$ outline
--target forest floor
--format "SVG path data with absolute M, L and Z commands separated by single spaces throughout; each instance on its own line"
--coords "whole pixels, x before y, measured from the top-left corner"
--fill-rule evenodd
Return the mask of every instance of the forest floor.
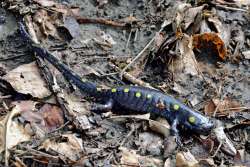
M 165 166 L 193 167 L 198 166 L 250 166 L 250 18 L 249 1 L 231 0 L 195 1 L 151 0 L 34 0 L 2 0 L 0 8 L 0 119 L 0 155 L 1 164 L 5 166 L 106 166 Z M 95 99 L 87 96 L 69 82 L 65 80 L 60 72 L 47 62 L 37 58 L 20 34 L 18 22 L 23 22 L 34 40 L 49 51 L 83 78 L 105 88 L 110 88 L 120 85 L 137 85 L 157 89 L 181 101 L 192 108 L 215 120 L 216 126 L 208 136 L 180 132 L 182 146 L 178 146 L 170 132 L 170 126 L 166 119 L 151 113 L 137 113 L 127 110 L 97 114 L 90 111 Z

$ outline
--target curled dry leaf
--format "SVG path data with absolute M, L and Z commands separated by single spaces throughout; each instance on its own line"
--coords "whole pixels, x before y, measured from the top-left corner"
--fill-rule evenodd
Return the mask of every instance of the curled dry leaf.
M 204 7 L 204 5 L 202 6 L 195 7 L 189 8 L 190 9 L 186 10 L 184 20 L 183 20 L 185 27 L 184 25 L 184 30 L 186 30 L 189 26 L 190 28 L 190 25 L 195 23 L 195 19 L 199 18 L 197 16 L 202 14 L 202 11 Z M 193 26 L 198 26 L 196 25 L 195 25 Z
M 192 154 L 188 151 L 189 152 L 181 152 L 177 153 L 176 158 L 176 167 L 197 167 L 199 166 L 198 162 Z
M 80 101 L 80 99 L 73 94 L 68 94 L 64 93 L 64 98 L 66 102 L 67 107 L 68 106 L 70 114 L 69 112 L 69 114 L 74 117 L 77 117 L 79 115 L 86 115 L 90 114 L 90 104 L 88 102 L 84 102 Z
M 218 35 L 219 34 L 213 33 L 205 33 L 201 34 L 197 34 L 193 36 L 193 48 L 195 49 L 209 51 L 208 53 L 209 55 L 209 53 L 213 55 L 214 54 L 218 55 L 222 60 L 224 60 L 226 56 L 226 52 L 227 53 L 225 45 L 223 41 Z
M 54 105 L 46 104 L 42 106 L 38 112 L 40 114 L 41 114 L 45 122 L 45 126 L 48 132 L 50 132 L 58 128 L 64 124 L 63 111 L 58 107 Z
M 166 119 L 162 118 L 157 119 L 156 121 L 152 120 L 149 120 L 149 126 L 152 131 L 153 129 L 153 131 L 163 135 L 164 137 L 168 137 L 170 134 L 170 130 L 171 128 L 169 124 Z
M 36 129 L 35 133 L 43 133 L 40 135 L 41 134 L 37 134 L 35 135 L 42 136 L 47 133 L 48 133 L 63 125 L 64 123 L 63 114 L 60 108 L 56 106 L 47 104 L 46 104 L 42 106 L 39 111 L 36 111 L 36 109 L 32 109 L 32 108 L 25 110 L 21 110 L 21 114 L 22 118 L 29 122 L 34 130 L 35 129 Z
M 102 7 L 108 3 L 108 0 L 97 0 L 98 6 L 98 7 Z
M 76 117 L 75 116 L 74 123 L 73 121 L 74 125 L 78 128 L 76 129 L 82 130 L 86 130 L 91 128 L 92 126 L 88 119 L 89 118 L 85 115 L 80 115 Z
M 57 3 L 55 1 L 51 0 L 33 0 L 37 3 L 43 7 L 50 7 L 50 9 L 63 14 L 67 16 L 78 16 L 79 14 L 79 8 L 77 7 L 68 7 L 68 6 Z
M 164 156 L 169 157 L 171 155 L 173 155 L 173 152 L 174 154 L 177 148 L 176 137 L 177 136 L 170 135 L 169 137 L 165 138 L 164 143 Z
M 213 16 L 215 17 L 209 17 L 208 20 L 209 23 L 213 24 L 213 25 L 216 29 L 216 31 L 218 35 L 224 43 L 226 47 L 228 45 L 231 39 L 231 30 L 229 26 L 225 24 L 222 23 L 219 19 L 220 18 Z M 244 41 L 243 39 L 242 42 Z
M 134 166 L 141 166 L 142 163 L 143 165 L 144 166 L 163 166 L 164 162 L 163 161 L 159 159 L 146 156 L 143 156 L 136 154 L 136 150 L 129 149 L 124 147 L 121 147 L 119 148 L 122 153 L 121 162 L 121 164 L 125 164 L 120 166 L 123 166 L 121 167 Z
M 139 147 L 141 153 L 144 154 L 149 153 L 150 155 L 157 156 L 161 155 L 161 154 L 163 147 L 163 139 L 155 134 L 146 132 L 139 134 L 139 140 L 134 143 Z
M 163 33 L 159 32 L 157 32 L 155 36 L 155 40 L 154 41 L 155 45 L 154 43 L 155 47 L 155 49 L 158 50 L 162 44 L 164 40 L 164 36 Z
M 196 7 L 192 7 L 190 4 L 186 3 L 177 3 L 176 12 L 176 16 L 174 20 L 173 28 L 175 32 L 179 32 L 178 33 L 183 31 L 184 32 L 189 29 L 195 32 L 200 28 L 200 24 L 201 20 L 202 10 L 204 9 L 205 5 Z
M 217 139 L 220 143 L 222 147 L 221 148 L 224 152 L 232 156 L 235 156 L 237 152 L 237 151 L 232 142 L 229 140 L 224 131 L 224 128 L 222 127 L 218 127 L 214 129 L 215 134 Z
M 52 14 L 54 15 L 49 15 L 47 11 L 43 9 L 41 9 L 37 11 L 33 17 L 34 23 L 33 21 L 34 27 L 34 28 L 36 31 L 36 35 L 38 39 L 43 39 L 49 37 L 47 36 L 51 36 L 57 39 L 60 39 L 57 29 L 58 25 L 57 25 L 58 23 L 62 24 L 62 20 L 60 20 L 60 15 L 57 13 Z
M 155 132 L 157 132 L 161 134 L 165 137 L 168 137 L 170 133 L 170 126 L 167 122 L 166 120 L 162 119 L 160 119 L 157 121 L 150 119 L 149 120 L 150 115 L 149 112 L 148 114 L 140 115 L 132 115 L 116 116 L 112 116 L 110 119 L 121 122 L 124 122 L 126 119 L 131 118 L 141 120 L 145 120 L 149 122 L 149 127 Z
M 20 114 L 22 110 L 28 110 L 32 108 L 34 108 L 35 104 L 33 101 L 22 101 L 24 102 L 15 103 L 15 107 L 6 115 L 4 119 L 0 121 L 0 152 L 4 151 L 6 147 L 8 149 L 9 149 L 15 146 L 20 143 L 25 141 L 29 141 L 31 139 L 31 135 L 26 130 L 23 125 L 19 123 L 15 120 L 13 120 L 13 118 Z
M 204 166 L 212 167 L 216 167 L 218 165 L 215 164 L 213 159 L 212 158 L 208 158 L 206 159 L 200 159 L 199 161 L 199 165 Z
M 71 160 L 68 162 L 74 162 L 78 160 L 82 157 L 83 147 L 82 143 L 83 143 L 82 139 L 75 136 L 77 135 L 73 134 L 64 134 L 61 139 L 64 141 L 60 142 L 57 142 L 51 139 L 49 139 L 45 140 L 40 148 L 40 149 L 44 149 L 47 151 L 52 151 L 57 153 L 64 161 Z
M 221 101 L 218 99 L 213 99 L 206 105 L 205 106 L 205 111 L 208 115 L 212 116 L 215 112 L 216 110 L 216 116 L 218 117 L 227 116 L 231 113 L 234 112 L 238 112 L 242 111 L 242 108 L 239 102 L 235 100 L 231 100 L 230 98 L 227 98 Z
M 243 51 L 242 53 L 245 59 L 250 60 L 250 50 L 246 50 L 248 51 Z
M 233 2 L 237 4 L 239 6 L 246 5 L 246 6 L 250 5 L 250 0 L 233 0 Z
M 44 7 L 51 7 L 57 4 L 52 0 L 32 0 L 35 2 L 39 4 Z
M 185 16 L 185 10 L 186 12 L 189 8 L 193 7 L 189 4 L 185 3 L 177 3 L 176 8 L 176 16 L 174 20 L 173 28 L 175 31 L 175 32 L 180 28 Z
M 236 163 L 239 164 L 243 164 L 245 161 L 246 163 L 249 162 L 250 163 L 248 160 L 249 157 L 250 159 L 250 157 L 247 153 L 245 149 L 239 149 L 241 150 L 237 150 L 237 153 L 234 157 L 234 161 L 236 165 Z
M 180 50 L 181 57 L 175 60 L 174 61 L 174 68 L 178 70 L 174 72 L 177 77 L 179 72 L 180 73 L 184 72 L 185 74 L 189 74 L 193 76 L 198 75 L 197 66 L 197 62 L 196 62 L 194 53 L 192 49 L 192 38 L 185 34 L 184 33 L 182 39 L 178 41 L 179 50 Z
M 65 17 L 64 21 L 64 25 L 63 25 L 69 33 L 71 36 L 71 37 L 76 39 L 82 36 L 79 35 L 81 35 L 80 32 L 81 32 L 80 27 L 78 23 L 75 18 L 71 16 L 66 16 L 68 17 Z
M 7 73 L 3 78 L 9 82 L 15 90 L 21 93 L 25 94 L 29 94 L 35 97 L 41 98 L 48 97 L 51 93 L 46 86 L 46 84 L 40 75 L 39 70 L 35 62 L 32 63 L 23 65 L 22 65 L 18 67 Z

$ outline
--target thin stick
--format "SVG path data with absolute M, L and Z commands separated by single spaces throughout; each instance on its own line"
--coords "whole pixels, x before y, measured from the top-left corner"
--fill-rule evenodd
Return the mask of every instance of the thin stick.
M 223 143 L 221 141 L 220 143 L 214 154 L 213 153 L 212 158 L 216 156 L 221 147 Z
M 121 80 L 126 70 L 134 64 L 143 54 L 151 45 L 154 41 L 156 37 L 155 35 L 148 43 L 138 54 L 125 68 L 124 67 L 120 74 L 120 75 Z M 169 22 L 165 21 L 164 22 L 161 27 L 161 28 L 158 32 L 158 33 L 162 32 L 164 28 L 169 24 L 167 23 Z
M 133 125 L 132 124 L 131 129 L 130 131 L 122 141 L 120 145 L 120 147 L 124 145 L 127 140 L 135 131 L 135 126 Z
M 231 7 L 220 5 L 221 4 L 210 2 L 215 5 L 217 6 L 215 7 L 217 7 L 228 10 L 237 11 L 244 12 L 248 12 L 248 11 L 244 9 Z
M 125 53 L 128 47 L 129 43 L 129 42 L 131 38 L 132 32 L 132 28 L 129 34 L 129 37 L 128 37 L 125 49 Z
M 98 18 L 94 19 L 95 18 L 89 18 L 81 16 L 77 16 L 75 17 L 78 23 L 80 24 L 89 23 L 101 24 L 117 27 L 126 27 L 126 23 L 123 23 L 110 20 L 102 18 Z
M 142 49 L 140 53 L 139 51 L 139 53 L 126 67 L 122 70 L 120 74 L 120 76 L 121 80 L 126 70 L 134 64 L 143 54 L 151 45 L 154 41 L 155 39 L 155 37 L 153 37 L 150 41 L 143 49 L 143 51 Z
M 150 85 L 151 84 L 145 82 L 141 80 L 136 78 L 130 74 L 126 72 L 124 72 L 124 78 L 125 78 L 132 83 L 135 84 L 145 87 L 151 88 L 152 89 L 156 89 Z M 120 70 L 116 65 L 109 63 L 109 65 L 113 68 L 118 71 L 120 71 Z

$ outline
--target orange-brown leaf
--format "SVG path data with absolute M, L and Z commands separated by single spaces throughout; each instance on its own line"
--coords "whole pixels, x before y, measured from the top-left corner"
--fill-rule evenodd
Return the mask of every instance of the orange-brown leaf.
M 193 48 L 198 50 L 207 49 L 211 50 L 215 53 L 223 60 L 224 60 L 227 52 L 226 49 L 225 45 L 221 38 L 215 33 L 204 33 L 202 34 L 197 34 L 193 36 Z

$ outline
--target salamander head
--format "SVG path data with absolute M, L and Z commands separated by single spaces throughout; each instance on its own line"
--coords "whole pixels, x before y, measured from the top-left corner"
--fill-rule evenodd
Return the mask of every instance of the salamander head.
M 184 127 L 184 129 L 190 130 L 193 132 L 200 134 L 205 134 L 203 135 L 210 134 L 208 133 L 212 130 L 214 126 L 214 122 L 209 118 L 197 112 L 196 112 L 191 109 L 187 107 L 180 109 L 182 110 L 182 114 L 179 115 L 181 115 L 179 119 L 179 124 Z

